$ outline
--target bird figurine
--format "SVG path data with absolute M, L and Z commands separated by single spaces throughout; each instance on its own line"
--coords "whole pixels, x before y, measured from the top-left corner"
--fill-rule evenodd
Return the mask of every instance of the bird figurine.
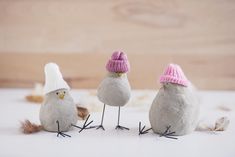
M 169 64 L 165 70 L 164 74 L 160 78 L 160 82 L 162 85 L 157 95 L 153 101 L 149 113 L 149 118 L 152 130 L 156 133 L 169 138 L 175 138 L 172 136 L 176 136 L 188 134 L 195 130 L 198 121 L 199 113 L 199 102 L 194 89 L 193 89 L 191 84 L 186 77 L 183 72 L 180 66 L 176 64 Z
M 44 68 L 45 72 L 45 83 L 43 91 L 45 95 L 45 97 L 42 105 L 41 105 L 39 117 L 40 119 L 41 125 L 38 125 L 32 124 L 28 121 L 27 120 L 24 124 L 23 122 L 23 128 L 25 132 L 30 132 L 29 130 L 31 130 L 31 132 L 35 132 L 39 131 L 42 129 L 46 131 L 52 132 L 56 132 L 58 137 L 60 135 L 64 137 L 67 136 L 67 137 L 71 137 L 71 136 L 65 133 L 63 133 L 69 131 L 71 127 L 75 127 L 81 129 L 80 131 L 84 129 L 88 129 L 88 127 L 87 127 L 92 121 L 90 123 L 86 124 L 89 117 L 89 115 L 87 119 L 82 128 L 76 125 L 78 119 L 78 115 L 77 108 L 75 104 L 73 99 L 70 94 L 70 88 L 63 78 L 59 68 L 57 64 L 53 63 L 47 63 Z
M 103 107 L 102 116 L 100 125 L 98 125 L 96 129 L 101 129 L 105 130 L 103 126 L 103 124 L 105 109 L 106 105 L 117 107 L 118 107 L 118 119 L 116 129 L 127 130 L 129 130 L 129 128 L 120 125 L 120 108 L 125 105 L 129 101 L 131 94 L 131 88 L 127 77 L 127 73 L 130 69 L 130 65 L 126 54 L 122 52 L 118 51 L 117 51 L 115 52 L 114 52 L 109 60 L 106 65 L 106 68 L 108 72 L 106 77 L 103 79 L 98 88 L 97 95 L 99 100 L 104 104 Z

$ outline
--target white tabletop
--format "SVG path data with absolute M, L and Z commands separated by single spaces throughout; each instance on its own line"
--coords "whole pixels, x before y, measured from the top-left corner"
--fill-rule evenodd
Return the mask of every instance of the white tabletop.
M 68 156 L 72 157 L 101 156 L 105 157 L 116 156 L 132 156 L 136 157 L 140 156 L 155 157 L 167 156 L 194 157 L 235 157 L 235 92 L 217 91 L 204 91 L 199 93 L 201 104 L 200 124 L 213 125 L 215 120 L 223 116 L 227 116 L 230 120 L 230 124 L 227 130 L 223 132 L 204 132 L 196 131 L 191 134 L 185 136 L 181 136 L 176 140 L 161 137 L 151 132 L 149 134 L 138 136 L 138 122 L 140 121 L 148 127 L 150 127 L 148 119 L 148 111 L 152 101 L 158 91 L 143 90 L 133 91 L 132 98 L 130 102 L 126 106 L 121 109 L 121 124 L 130 128 L 130 131 L 115 130 L 118 108 L 107 106 L 106 109 L 104 123 L 105 131 L 99 130 L 86 130 L 80 133 L 75 128 L 67 133 L 73 137 L 69 138 L 57 137 L 55 133 L 51 133 L 43 131 L 34 134 L 28 135 L 23 134 L 20 130 L 20 122 L 26 119 L 39 124 L 39 111 L 40 105 L 28 102 L 24 98 L 31 91 L 27 89 L 0 89 L 0 157 L 14 156 L 31 157 L 42 157 L 49 156 L 64 157 Z M 102 108 L 102 104 L 98 101 L 95 95 L 95 90 L 72 90 L 72 95 L 76 101 L 90 109 L 91 113 L 91 118 L 97 126 L 100 121 Z M 77 125 L 82 125 L 84 121 L 79 121 Z M 225 110 L 220 108 L 226 108 Z

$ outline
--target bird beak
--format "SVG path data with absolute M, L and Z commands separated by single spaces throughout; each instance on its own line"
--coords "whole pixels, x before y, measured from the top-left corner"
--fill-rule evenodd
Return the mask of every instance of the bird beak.
M 63 94 L 65 93 L 60 93 L 59 96 L 59 98 L 63 100 L 65 95 Z
M 123 73 L 118 73 L 116 74 L 120 77 L 122 74 Z
M 163 85 L 163 89 L 166 90 L 167 88 L 167 86 L 165 85 Z

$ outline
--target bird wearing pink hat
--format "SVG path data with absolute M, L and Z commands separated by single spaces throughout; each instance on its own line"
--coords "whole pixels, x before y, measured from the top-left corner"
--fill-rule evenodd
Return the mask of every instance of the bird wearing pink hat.
M 199 102 L 195 91 L 191 84 L 186 77 L 183 72 L 180 66 L 176 64 L 169 64 L 165 70 L 164 74 L 160 78 L 160 82 L 162 85 L 157 95 L 153 101 L 149 113 L 149 117 L 151 128 L 144 131 L 145 126 L 141 129 L 141 123 L 139 123 L 139 134 L 144 134 L 148 132 L 148 131 L 152 129 L 154 133 L 160 134 L 160 135 L 168 138 L 177 139 L 175 136 L 183 135 L 188 134 L 195 130 L 198 121 L 199 113 Z
M 107 76 L 106 76 L 100 84 L 98 88 L 97 95 L 99 100 L 103 103 L 104 103 L 103 108 L 101 123 L 97 128 L 98 129 L 102 128 L 101 129 L 105 130 L 103 126 L 103 122 L 105 109 L 106 105 L 114 106 L 118 107 L 118 120 L 117 124 L 116 129 L 127 130 L 129 130 L 129 128 L 120 125 L 120 108 L 126 104 L 129 100 L 131 95 L 131 88 L 127 77 L 127 73 L 130 69 L 130 65 L 126 54 L 122 52 L 116 51 L 118 52 L 114 52 L 106 65 L 106 68 L 108 72 Z
M 149 112 L 149 118 L 151 126 L 153 131 L 164 136 L 183 135 L 188 134 L 195 130 L 198 121 L 199 113 L 199 102 L 190 82 L 188 80 L 184 74 L 180 66 L 176 64 L 169 64 L 165 70 L 164 74 L 160 78 L 160 82 L 162 85 L 162 87 L 153 101 L 152 105 Z

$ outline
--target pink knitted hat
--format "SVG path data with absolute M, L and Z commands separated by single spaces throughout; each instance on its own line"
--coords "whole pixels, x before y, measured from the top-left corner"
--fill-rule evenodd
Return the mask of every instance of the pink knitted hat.
M 184 74 L 180 66 L 176 64 L 169 64 L 165 70 L 164 74 L 160 77 L 160 83 L 165 83 L 170 82 L 168 83 L 173 83 L 185 86 L 187 87 L 189 82 L 185 75 Z
M 110 72 L 116 72 L 125 73 L 129 71 L 130 67 L 130 65 L 126 54 L 122 52 L 118 51 L 117 51 L 115 52 L 114 52 L 106 65 L 106 69 Z

